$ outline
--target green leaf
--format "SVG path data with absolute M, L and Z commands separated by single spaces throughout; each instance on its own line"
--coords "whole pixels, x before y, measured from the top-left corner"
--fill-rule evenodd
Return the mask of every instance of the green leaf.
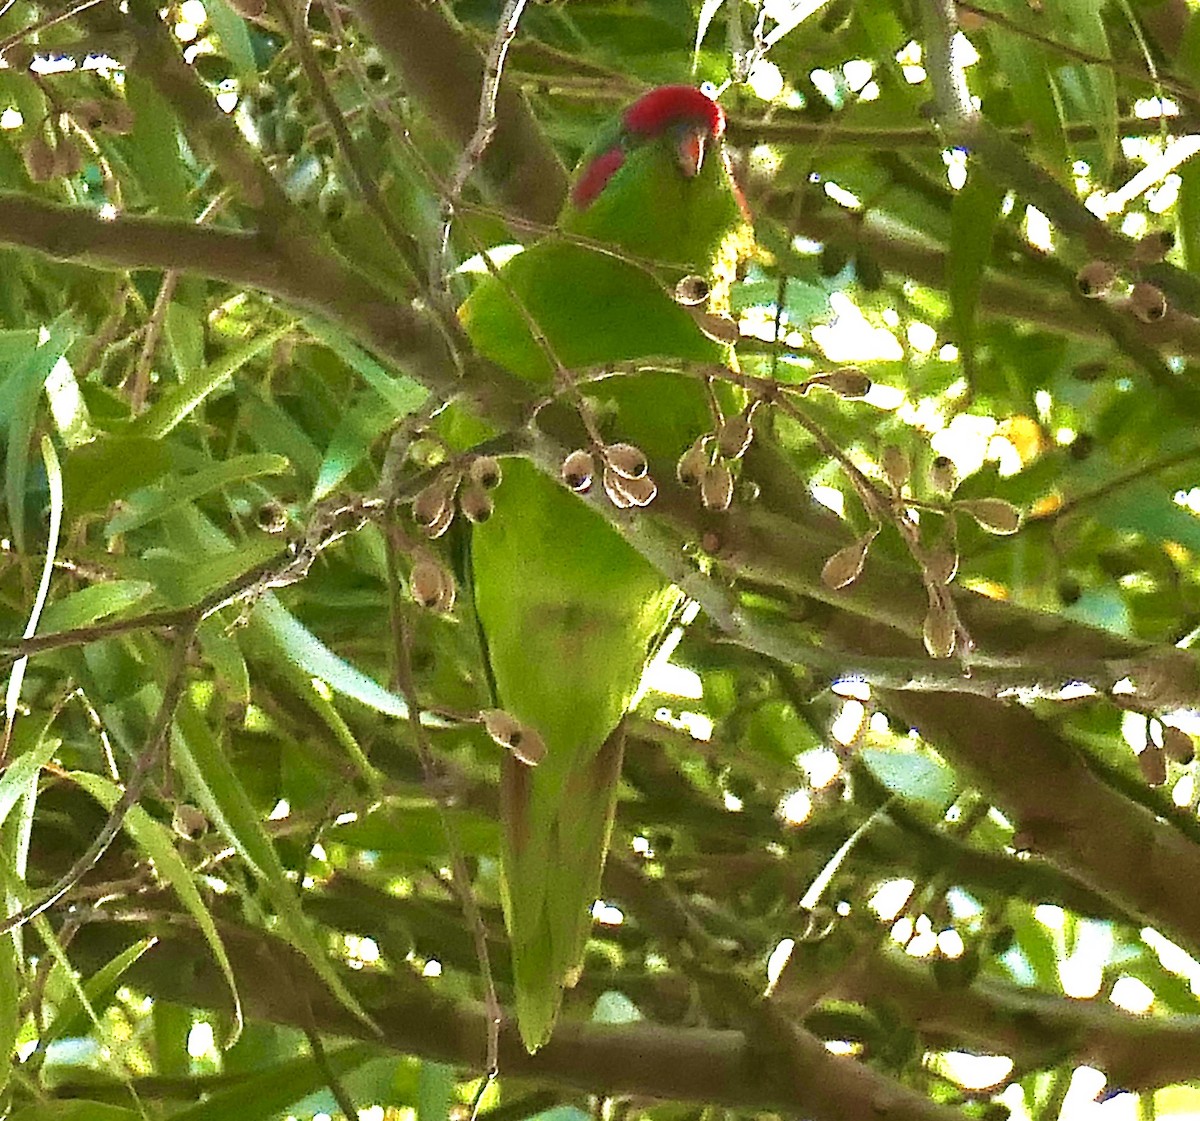
M 155 482 L 172 467 L 169 449 L 160 441 L 144 437 L 116 436 L 109 435 L 68 451 L 64 461 L 65 503 L 71 518 L 106 510 L 111 503 Z
M 455 1082 L 455 1071 L 453 1067 L 441 1063 L 426 1061 L 421 1064 L 418 1079 L 416 1115 L 417 1121 L 447 1121 L 453 1098 Z
M 18 954 L 14 934 L 10 932 L 0 936 L 0 1093 L 7 1087 L 12 1072 L 14 1053 L 21 1027 L 21 1002 L 23 990 L 23 982 L 18 965 Z
M 50 1099 L 44 1102 L 24 1108 L 11 1116 L 10 1121 L 146 1121 L 142 1114 L 127 1108 L 91 1101 Z
M 139 580 L 115 580 L 86 587 L 48 605 L 42 616 L 40 632 L 44 634 L 66 631 L 89 625 L 102 618 L 120 613 L 145 599 L 153 590 L 153 584 Z
M 240 1033 L 242 1022 L 241 1004 L 233 971 L 213 919 L 200 894 L 186 865 L 175 849 L 173 836 L 167 827 L 150 816 L 141 806 L 133 805 L 125 816 L 122 825 L 131 838 L 153 862 L 158 873 L 172 888 L 203 934 L 229 987 L 235 1023 L 234 1038 Z M 120 798 L 121 790 L 106 777 L 87 772 L 76 771 L 70 774 L 71 778 L 110 812 Z
M 188 697 L 184 698 L 178 708 L 173 742 L 179 766 L 197 800 L 209 818 L 244 859 L 269 896 L 280 920 L 281 931 L 309 962 L 342 1004 L 372 1028 L 374 1023 L 345 986 L 332 965 L 303 912 L 294 887 L 288 882 L 281 862 L 247 794 L 224 753 Z
M 170 390 L 148 411 L 135 422 L 130 431 L 132 435 L 160 439 L 172 431 L 211 394 L 231 379 L 236 372 L 257 356 L 272 347 L 294 329 L 296 323 L 290 322 L 273 330 L 261 333 L 242 345 L 230 351 L 206 367 L 198 367 L 177 386 Z
M 859 753 L 862 761 L 872 773 L 888 790 L 904 799 L 922 804 L 939 814 L 946 811 L 960 792 L 957 777 L 949 768 L 922 752 L 876 748 L 866 748 Z
M 373 395 L 359 400 L 346 411 L 332 437 L 319 471 L 312 495 L 312 501 L 318 501 L 331 493 L 368 454 L 372 443 L 397 420 L 393 405 Z
M 245 20 L 235 13 L 226 0 L 208 0 L 205 8 L 209 21 L 219 40 L 225 54 L 233 64 L 236 75 L 244 86 L 258 81 L 258 72 L 250 36 Z
M 87 1034 L 94 1021 L 111 1004 L 124 973 L 156 942 L 154 938 L 143 938 L 133 943 L 103 966 L 84 982 L 82 988 L 89 1007 L 85 1007 L 83 1000 L 72 989 L 60 1005 L 50 1026 L 42 1033 L 41 1040 L 45 1045 L 55 1040 Z
M 352 342 L 337 329 L 316 318 L 305 319 L 305 328 L 360 375 L 395 411 L 396 417 L 406 416 L 420 406 L 428 398 L 428 391 L 416 381 L 406 377 L 395 377 L 364 350 Z
M 951 302 L 958 344 L 966 362 L 973 360 L 976 309 L 984 275 L 990 260 L 996 224 L 1006 191 L 977 166 L 972 168 L 967 183 L 955 194 L 951 214 L 951 239 L 946 261 L 947 269 L 946 281 Z
M 163 216 L 189 217 L 189 176 L 184 165 L 175 116 L 170 104 L 160 95 L 148 79 L 135 68 L 126 76 L 125 87 L 127 101 L 134 113 L 134 124 L 126 154 L 127 161 L 139 179 L 142 187 Z
M 287 473 L 289 461 L 282 456 L 270 454 L 249 454 L 236 457 L 189 474 L 170 478 L 156 491 L 143 491 L 132 497 L 127 508 L 115 514 L 106 527 L 107 534 L 112 537 L 127 533 L 159 518 L 174 509 L 222 487 L 260 477 Z

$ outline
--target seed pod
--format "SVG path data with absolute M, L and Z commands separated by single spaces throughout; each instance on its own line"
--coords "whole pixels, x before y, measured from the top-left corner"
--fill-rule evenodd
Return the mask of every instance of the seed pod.
M 931 551 L 925 559 L 925 571 L 929 580 L 936 584 L 944 586 L 952 582 L 957 572 L 959 560 L 957 552 L 951 549 L 939 548 Z
M 452 523 L 455 515 L 455 506 L 451 500 L 442 508 L 434 522 L 427 526 L 423 527 L 425 535 L 431 540 L 439 538 L 444 535 Z
M 1167 777 L 1167 760 L 1165 750 L 1152 743 L 1148 743 L 1144 749 L 1137 756 L 1138 766 L 1144 780 L 1149 786 L 1156 787 L 1163 785 Z
M 459 496 L 459 504 L 463 513 L 472 523 L 479 524 L 489 520 L 494 510 L 493 499 L 483 484 L 472 478 L 463 488 Z
M 733 477 L 728 467 L 722 461 L 705 467 L 700 480 L 701 499 L 705 508 L 716 511 L 724 511 L 729 508 L 733 497 Z
M 862 371 L 855 367 L 845 367 L 824 375 L 824 383 L 828 389 L 842 397 L 850 399 L 863 397 L 869 393 L 873 384 L 870 378 Z
M 1162 746 L 1167 755 L 1176 762 L 1185 765 L 1191 763 L 1195 756 L 1195 749 L 1193 739 L 1180 728 L 1169 725 L 1162 725 Z
M 1141 322 L 1149 324 L 1161 321 L 1167 314 L 1167 301 L 1161 290 L 1154 285 L 1144 282 L 1139 282 L 1131 289 L 1129 297 L 1129 307 L 1132 312 Z
M 1131 259 L 1132 263 L 1137 266 L 1160 263 L 1175 244 L 1175 237 L 1172 232 L 1165 230 L 1159 230 L 1146 233 L 1136 244 Z
M 561 468 L 561 475 L 564 482 L 571 490 L 581 493 L 585 492 L 591 487 L 594 477 L 596 464 L 593 455 L 585 449 L 577 449 L 569 454 L 564 461 Z
M 288 526 L 288 514 L 286 508 L 277 501 L 269 501 L 262 504 L 257 511 L 256 518 L 257 523 L 262 530 L 268 533 L 274 534 L 283 532 Z
M 471 462 L 469 472 L 471 479 L 487 489 L 492 489 L 499 485 L 502 479 L 502 474 L 499 462 L 495 457 L 485 455 L 474 458 Z
M 180 803 L 175 806 L 172 817 L 172 829 L 179 836 L 187 840 L 196 840 L 207 832 L 209 825 L 206 815 L 196 806 L 186 803 Z
M 986 531 L 998 535 L 1008 535 L 1016 533 L 1021 528 L 1022 516 L 1018 508 L 1005 500 L 996 498 L 982 498 L 955 502 L 952 509 L 968 514 Z
M 907 453 L 896 445 L 886 445 L 881 456 L 881 465 L 884 473 L 890 485 L 898 491 L 907 483 L 911 474 L 911 462 Z
M 618 443 L 605 446 L 603 456 L 606 463 L 617 474 L 625 479 L 638 479 L 647 475 L 648 465 L 646 457 L 640 448 L 628 443 Z
M 709 457 L 706 448 L 707 441 L 711 438 L 708 433 L 698 438 L 679 459 L 676 466 L 676 474 L 679 481 L 684 487 L 691 487 L 699 484 L 704 472 L 709 465 Z
M 697 325 L 704 334 L 715 342 L 730 345 L 737 343 L 740 339 L 740 330 L 736 321 L 727 315 L 692 309 L 692 316 Z
M 878 532 L 874 530 L 866 536 L 839 550 L 829 557 L 822 568 L 821 577 L 822 583 L 831 590 L 839 590 L 852 584 L 862 572 L 870 546 Z
M 423 608 L 441 611 L 447 611 L 453 606 L 455 591 L 453 579 L 441 564 L 429 558 L 423 558 L 415 561 L 410 574 L 410 592 L 414 601 Z
M 1076 274 L 1076 282 L 1081 295 L 1090 298 L 1098 298 L 1106 294 L 1112 287 L 1116 279 L 1116 269 L 1111 263 L 1101 260 L 1094 260 L 1084 265 Z
M 740 414 L 726 419 L 719 428 L 717 435 L 717 443 L 720 454 L 730 459 L 738 459 L 746 452 L 753 438 L 753 430 L 749 410 Z
M 602 479 L 603 488 L 607 497 L 619 509 L 628 509 L 634 505 L 633 498 L 625 488 L 626 484 L 633 480 L 627 480 L 614 471 L 610 465 L 606 464 L 603 470 Z
M 648 506 L 657 495 L 658 489 L 654 480 L 649 474 L 636 479 L 619 479 L 620 487 L 633 506 L 642 507 Z
M 427 529 L 440 521 L 446 509 L 450 508 L 458 482 L 457 476 L 451 473 L 440 475 L 418 492 L 412 504 L 412 517 L 417 524 Z
M 31 179 L 37 183 L 46 182 L 55 177 L 57 161 L 55 150 L 43 136 L 37 134 L 27 139 L 22 149 L 22 158 L 26 169 Z
M 101 100 L 93 98 L 88 98 L 74 102 L 67 108 L 70 114 L 83 128 L 93 131 L 102 128 L 105 123 L 105 113 Z
M 537 732 L 518 721 L 504 710 L 494 709 L 481 712 L 480 717 L 485 729 L 494 742 L 510 751 L 521 762 L 529 766 L 535 766 L 542 761 L 546 753 L 544 742 Z
M 947 495 L 953 492 L 957 484 L 957 474 L 955 466 L 952 460 L 945 456 L 937 456 L 930 465 L 928 474 L 930 488 L 937 493 Z
M 957 622 L 953 612 L 944 602 L 932 603 L 923 624 L 923 640 L 927 651 L 932 658 L 948 658 L 953 655 L 957 642 Z
M 674 294 L 675 301 L 684 306 L 696 306 L 705 303 L 710 295 L 711 287 L 708 281 L 702 276 L 695 274 L 691 274 L 681 279 L 676 286 Z
M 103 119 L 103 127 L 108 131 L 122 136 L 131 132 L 134 124 L 134 113 L 128 103 L 122 100 L 112 99 L 102 102 Z

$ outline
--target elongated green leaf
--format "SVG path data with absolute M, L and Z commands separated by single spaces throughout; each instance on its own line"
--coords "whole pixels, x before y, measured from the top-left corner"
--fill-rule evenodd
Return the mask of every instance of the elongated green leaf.
M 235 13 L 226 0 L 209 0 L 205 7 L 208 18 L 220 41 L 224 53 L 232 63 L 236 74 L 243 82 L 256 81 L 258 77 L 253 48 L 245 20 Z
M 224 1090 L 212 1094 L 205 1101 L 172 1114 L 173 1121 L 266 1121 L 326 1084 L 326 1076 L 312 1057 L 306 1056 L 280 1064 Z M 328 1066 L 335 1076 L 339 1077 L 355 1069 L 378 1054 L 378 1049 L 366 1044 L 352 1044 L 327 1053 Z
M 418 1089 L 416 1115 L 418 1121 L 447 1121 L 452 1103 L 455 1080 L 453 1067 L 440 1063 L 426 1061 L 421 1064 L 418 1080 Z
M 404 416 L 416 409 L 428 396 L 427 391 L 418 383 L 406 377 L 395 377 L 365 351 L 352 342 L 336 329 L 316 318 L 305 319 L 305 328 L 358 373 L 386 401 L 395 409 L 397 417 Z
M 162 214 L 175 217 L 188 216 L 188 176 L 183 161 L 175 116 L 170 106 L 147 79 L 134 70 L 126 76 L 125 89 L 128 102 L 134 113 L 134 123 L 131 141 L 127 149 L 127 160 L 139 179 L 143 188 Z
M 955 774 L 948 768 L 921 752 L 871 748 L 861 751 L 861 760 L 888 790 L 907 800 L 922 803 L 937 812 L 944 812 L 951 804 L 958 793 L 958 784 Z
M 203 934 L 229 986 L 235 1021 L 234 1039 L 241 1029 L 242 1019 L 241 1004 L 233 971 L 213 919 L 197 889 L 190 872 L 175 848 L 173 838 L 168 828 L 153 818 L 141 807 L 134 805 L 125 816 L 123 826 L 132 839 L 153 861 L 160 876 L 168 882 Z M 93 773 L 76 771 L 69 776 L 110 812 L 122 794 L 117 786 L 105 777 Z
M 169 511 L 221 487 L 254 478 L 285 473 L 288 469 L 288 460 L 280 455 L 262 454 L 239 456 L 193 473 L 168 480 L 160 490 L 144 492 L 134 497 L 127 508 L 114 516 L 106 528 L 110 536 L 127 533 L 161 517 Z
M 66 505 L 71 518 L 105 510 L 110 503 L 154 482 L 171 469 L 171 455 L 161 442 L 143 437 L 114 436 L 108 435 L 77 448 L 70 449 L 64 460 L 64 484 Z
M 0 936 L 0 1093 L 4 1090 L 11 1076 L 15 1049 L 21 1027 L 21 1009 L 22 981 L 18 966 L 17 949 L 12 932 Z
M 333 967 L 302 910 L 294 888 L 288 881 L 278 856 L 249 798 L 225 755 L 189 699 L 185 697 L 179 706 L 173 740 L 179 765 L 199 803 L 211 820 L 247 863 L 268 894 L 279 917 L 282 930 L 342 1003 L 368 1025 L 375 1027 L 369 1016 L 345 986 Z
M 98 620 L 118 613 L 144 600 L 154 589 L 149 582 L 137 580 L 115 580 L 83 588 L 49 604 L 43 613 L 40 629 L 42 633 L 60 632 L 88 625 Z
M 282 656 L 310 675 L 326 682 L 334 691 L 357 700 L 375 710 L 402 719 L 408 719 L 408 706 L 402 698 L 386 689 L 334 653 L 280 604 L 277 598 L 272 595 L 262 598 L 252 616 L 252 626 L 269 637 Z
M 331 439 L 321 466 L 311 499 L 318 501 L 331 493 L 368 454 L 372 443 L 396 420 L 395 407 L 372 394 L 365 399 L 357 401 L 343 416 Z
M 12 1115 L 10 1121 L 144 1121 L 144 1117 L 134 1110 L 98 1102 L 82 1100 L 49 1100 L 24 1108 Z
M 979 168 L 972 168 L 968 181 L 956 195 L 953 204 L 950 249 L 947 259 L 947 284 L 952 305 L 958 344 L 967 363 L 973 358 L 976 309 L 984 275 L 990 259 L 996 223 L 999 217 L 1005 191 Z
M 179 385 L 170 390 L 154 406 L 135 422 L 131 430 L 131 435 L 159 439 L 172 431 L 212 393 L 232 378 L 235 373 L 253 359 L 271 347 L 294 329 L 296 323 L 290 322 L 271 331 L 261 333 L 243 345 L 234 349 L 206 367 L 198 369 Z
M 156 941 L 152 938 L 144 938 L 132 944 L 90 976 L 82 986 L 89 1008 L 85 1008 L 82 1000 L 72 991 L 59 1008 L 53 1021 L 41 1036 L 44 1043 L 88 1033 L 94 1016 L 99 1016 L 110 1005 L 122 978 L 127 971 Z

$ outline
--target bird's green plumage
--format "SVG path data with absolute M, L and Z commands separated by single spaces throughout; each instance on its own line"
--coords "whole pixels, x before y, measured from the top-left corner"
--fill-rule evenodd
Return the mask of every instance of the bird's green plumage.
M 493 519 L 473 530 L 472 546 L 476 611 L 486 638 L 500 705 L 541 733 L 548 752 L 536 769 L 506 758 L 502 780 L 506 838 L 503 859 L 504 905 L 513 956 L 518 1024 L 530 1051 L 544 1044 L 552 1029 L 562 996 L 581 964 L 613 813 L 622 750 L 621 719 L 639 682 L 651 643 L 664 627 L 678 595 L 597 512 L 523 460 L 508 462 Z M 627 144 L 623 164 L 585 210 L 568 203 L 559 224 L 563 229 L 666 264 L 656 274 L 608 254 L 551 236 L 518 255 L 496 277 L 485 277 L 461 309 L 461 319 L 477 351 L 529 380 L 550 382 L 554 369 L 527 327 L 530 317 L 567 370 L 656 356 L 719 363 L 728 356 L 668 294 L 684 272 L 708 273 L 743 217 L 721 155 L 715 151 L 692 179 L 681 174 L 669 133 Z M 712 425 L 701 383 L 662 373 L 610 379 L 595 387 L 605 436 L 642 446 L 659 478 L 693 439 Z M 592 154 L 611 149 L 616 133 L 601 137 Z

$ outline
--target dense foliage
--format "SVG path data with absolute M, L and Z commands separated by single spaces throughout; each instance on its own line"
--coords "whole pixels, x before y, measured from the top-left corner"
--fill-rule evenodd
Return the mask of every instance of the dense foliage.
M 52 5 L 0 4 L 0 664 L 5 682 L 0 868 L 9 918 L 0 946 L 0 1084 L 13 1117 L 35 1119 L 386 1117 L 691 1116 L 710 1110 L 833 1118 L 1192 1117 L 1200 1107 L 1200 823 L 1190 735 L 1200 732 L 1200 675 L 1188 648 L 1200 625 L 1199 150 L 1200 10 L 1182 0 L 716 2 L 573 0 L 532 5 L 412 0 L 199 0 Z M 559 475 L 580 387 L 560 378 L 546 399 L 473 352 L 452 310 L 489 266 L 481 252 L 551 235 L 571 167 L 607 119 L 653 84 L 708 82 L 728 112 L 728 147 L 755 221 L 730 297 L 740 371 L 713 398 L 753 400 L 752 431 L 724 433 L 729 471 L 700 494 L 656 470 L 660 492 L 645 508 L 619 511 L 598 486 L 582 497 L 687 594 L 630 717 L 611 850 L 585 966 L 549 1045 L 529 1057 L 502 1010 L 513 1003 L 499 879 L 501 718 L 472 608 L 468 520 L 435 503 L 431 538 L 408 507 L 450 464 L 434 419 L 449 400 L 487 425 L 485 451 Z M 504 491 L 464 483 L 462 511 L 516 517 Z

